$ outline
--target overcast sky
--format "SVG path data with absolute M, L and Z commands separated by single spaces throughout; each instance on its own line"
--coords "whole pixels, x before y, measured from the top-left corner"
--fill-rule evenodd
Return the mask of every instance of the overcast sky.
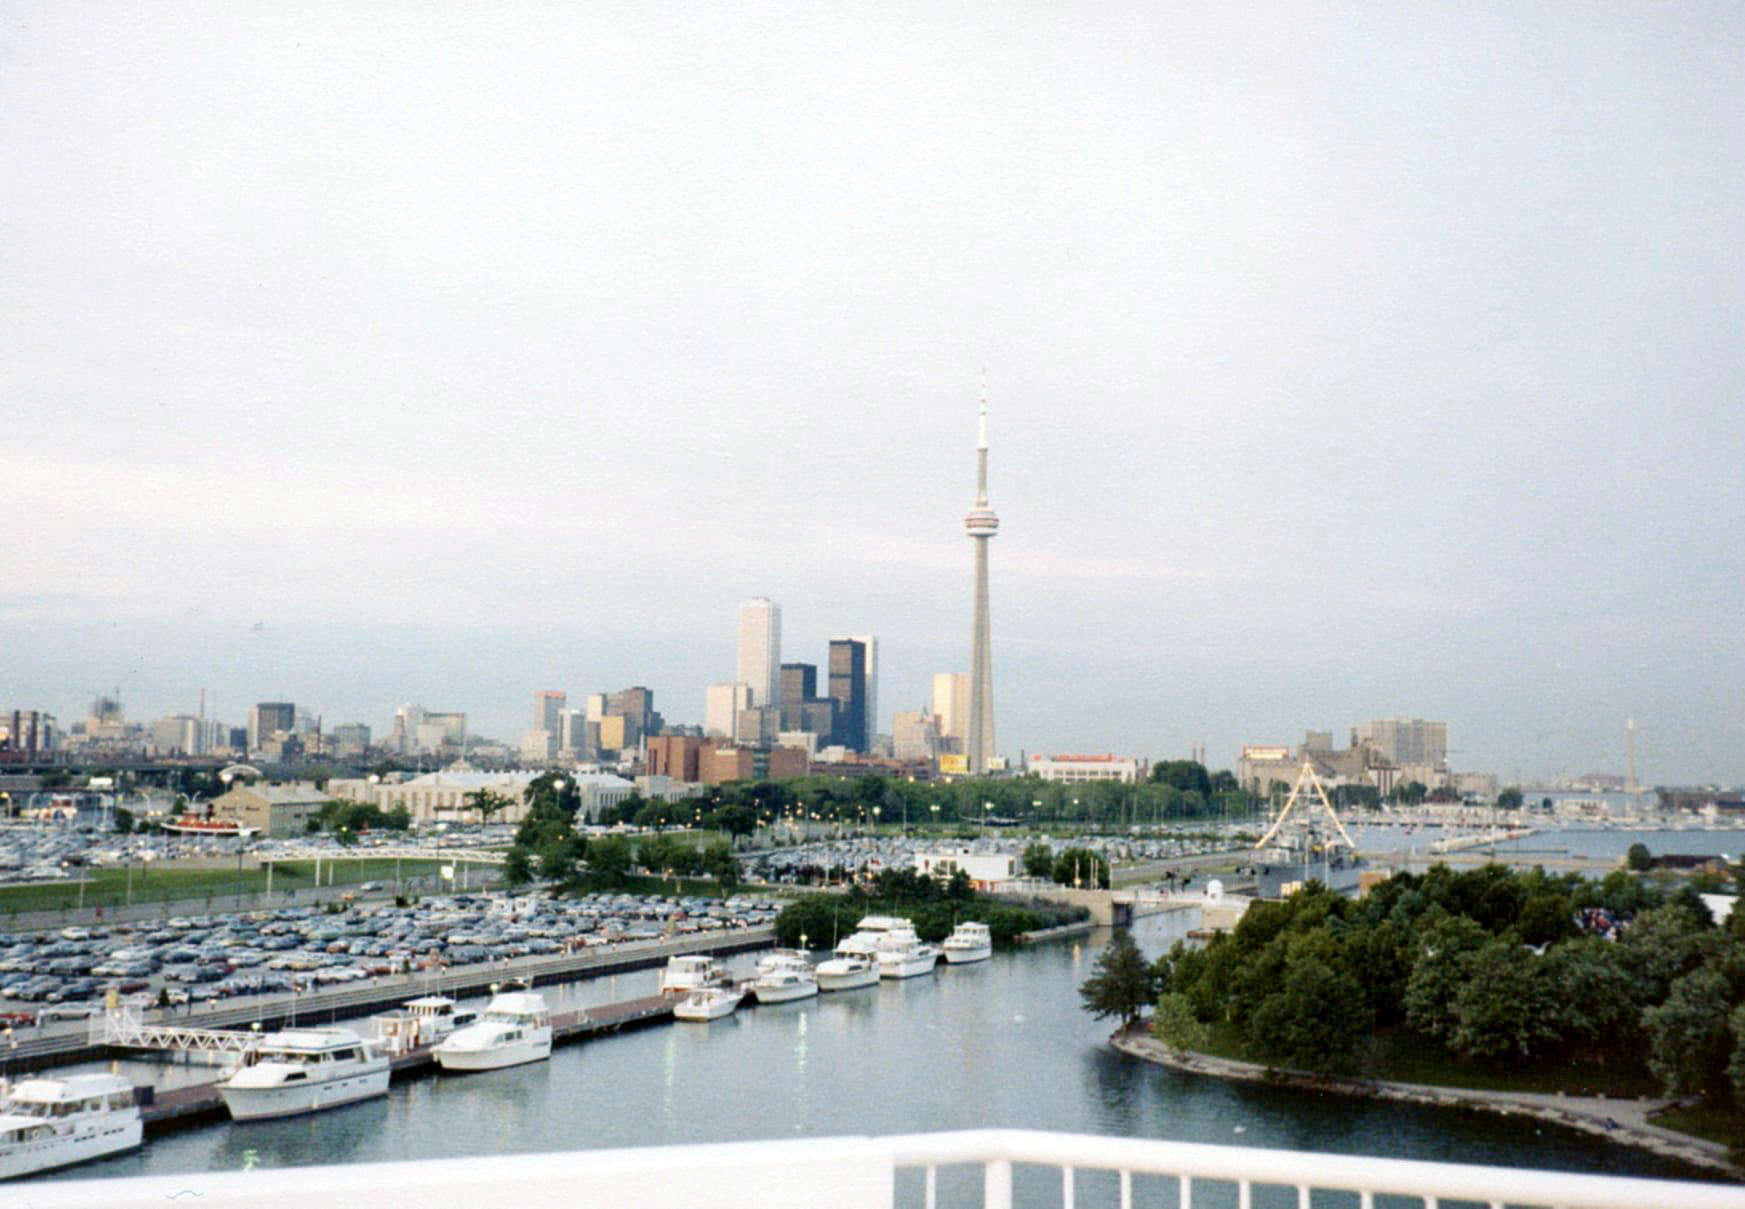
M 992 405 L 994 667 L 999 748 L 1183 756 L 1198 741 L 1225 767 L 1241 746 L 1403 713 L 1449 721 L 1454 765 L 1513 777 L 1623 769 L 1624 718 L 1635 716 L 1643 780 L 1745 782 L 1745 71 L 1745 9 L 1731 5 L 691 5 L 74 5 L 0 4 L 0 492 L 0 702 L 80 718 L 94 693 L 119 687 L 132 719 L 195 708 L 202 686 L 220 717 L 272 698 L 383 729 L 398 702 L 468 711 L 475 731 L 513 739 L 531 724 L 531 693 L 650 686 L 669 721 L 701 721 L 704 685 L 732 677 L 737 602 L 768 594 L 784 607 L 783 658 L 821 661 L 832 634 L 881 636 L 881 715 L 922 704 L 932 672 L 968 669 L 975 398 L 984 366 Z

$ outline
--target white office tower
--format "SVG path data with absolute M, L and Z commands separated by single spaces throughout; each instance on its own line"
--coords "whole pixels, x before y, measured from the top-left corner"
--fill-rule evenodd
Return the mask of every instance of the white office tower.
M 933 713 L 939 720 L 939 737 L 944 740 L 956 740 L 960 746 L 966 738 L 969 707 L 969 677 L 962 673 L 937 673 L 933 676 L 931 707 Z
M 988 443 L 987 432 L 988 407 L 985 392 L 980 404 L 978 427 L 978 481 L 975 502 L 964 521 L 966 532 L 974 544 L 974 600 L 970 681 L 970 697 L 966 741 L 967 770 L 972 775 L 986 774 L 996 748 L 995 739 L 991 658 L 988 544 L 997 532 L 999 522 L 988 501 L 987 482 Z
M 735 682 L 724 682 L 710 685 L 706 690 L 705 713 L 705 736 L 737 740 L 737 720 L 740 711 L 751 708 L 751 688 L 747 684 Z
M 751 686 L 752 706 L 760 707 L 779 705 L 780 623 L 780 607 L 767 598 L 759 597 L 742 602 L 739 611 L 737 681 Z

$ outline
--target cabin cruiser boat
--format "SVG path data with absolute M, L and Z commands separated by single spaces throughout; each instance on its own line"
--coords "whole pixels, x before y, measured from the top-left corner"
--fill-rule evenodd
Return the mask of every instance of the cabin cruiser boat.
M 142 1144 L 142 1120 L 130 1081 L 118 1075 L 101 1073 L 25 1079 L 6 1087 L 0 1101 L 0 1179 L 29 1175 L 137 1148 Z
M 852 989 L 876 984 L 879 980 L 879 968 L 876 956 L 842 953 L 838 949 L 838 955 L 819 963 L 814 973 L 820 991 L 834 991 Z
M 673 1006 L 674 1019 L 690 1021 L 706 1021 L 721 1018 L 731 1014 L 739 1005 L 744 996 L 744 991 L 718 986 L 707 986 L 690 991 Z
M 695 989 L 719 986 L 724 982 L 724 975 L 715 958 L 707 955 L 676 955 L 669 958 L 668 964 L 659 977 L 659 989 L 661 994 L 686 994 Z
M 536 992 L 518 991 L 495 994 L 476 1022 L 454 1031 L 434 1051 L 435 1060 L 446 1071 L 474 1071 L 494 1069 L 549 1059 L 552 1046 L 552 1032 L 549 1013 L 544 996 Z
M 291 1029 L 266 1036 L 259 1048 L 244 1053 L 243 1064 L 218 1087 L 233 1120 L 245 1120 L 281 1117 L 335 1107 L 388 1093 L 390 1071 L 388 1059 L 375 1045 L 348 1028 Z
M 991 931 L 985 923 L 966 921 L 957 925 L 952 934 L 943 941 L 941 947 L 942 955 L 948 963 L 967 963 L 985 960 L 991 957 L 992 950 Z
M 859 920 L 854 932 L 837 943 L 833 952 L 839 958 L 860 956 L 876 962 L 876 955 L 882 941 L 893 931 L 912 930 L 912 923 L 903 917 L 870 915 Z
M 443 995 L 427 995 L 407 1001 L 400 1009 L 370 1017 L 376 1039 L 391 1054 L 405 1053 L 413 1049 L 438 1043 L 457 1029 L 473 1023 L 477 1018 L 477 1013 L 469 1010 L 460 1010 L 455 1000 Z
M 933 972 L 939 955 L 939 950 L 922 942 L 911 928 L 891 931 L 880 944 L 877 956 L 879 974 L 881 978 L 903 979 Z
M 811 961 L 803 953 L 789 950 L 779 950 L 761 959 L 756 974 L 749 984 L 750 992 L 759 1004 L 778 1003 L 816 996 L 820 989 Z

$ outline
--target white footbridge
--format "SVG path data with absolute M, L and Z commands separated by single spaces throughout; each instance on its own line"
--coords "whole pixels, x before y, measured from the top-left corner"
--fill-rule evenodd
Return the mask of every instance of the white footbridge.
M 137 1008 L 119 1007 L 92 1018 L 91 1039 L 93 1043 L 125 1048 L 178 1051 L 219 1055 L 239 1055 L 261 1045 L 260 1031 L 207 1028 L 146 1021 Z

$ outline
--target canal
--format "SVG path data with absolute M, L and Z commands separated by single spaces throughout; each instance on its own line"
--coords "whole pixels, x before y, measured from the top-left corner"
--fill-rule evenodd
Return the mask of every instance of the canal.
M 140 1152 L 74 1168 L 55 1178 L 85 1178 L 770 1138 L 1012 1127 L 1568 1170 L 1687 1177 L 1699 1172 L 1571 1130 L 1510 1118 L 1243 1085 L 1159 1068 L 1115 1053 L 1104 1043 L 1111 1026 L 1083 1013 L 1076 993 L 1106 939 L 1105 934 L 997 955 L 992 961 L 792 1004 L 748 1008 L 721 1022 L 665 1025 L 560 1048 L 548 1063 L 467 1076 L 432 1075 L 396 1083 L 386 1099 L 290 1120 L 204 1126 L 152 1138 Z M 604 1002 L 654 992 L 654 971 L 643 971 L 576 985 L 568 1002 Z M 1135 933 L 1148 953 L 1158 953 L 1195 919 L 1192 912 L 1143 919 Z M 750 970 L 756 955 L 740 955 L 732 968 Z

